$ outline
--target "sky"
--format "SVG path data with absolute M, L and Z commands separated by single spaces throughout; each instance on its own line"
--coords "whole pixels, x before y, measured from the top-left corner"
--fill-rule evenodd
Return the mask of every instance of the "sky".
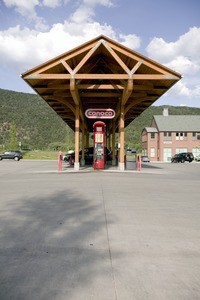
M 153 105 L 166 105 L 200 107 L 200 0 L 0 0 L 0 88 L 28 93 L 35 93 L 21 78 L 20 74 L 54 57 L 72 49 L 102 34 L 107 36 L 128 47 L 174 70 L 182 75 L 182 79 L 172 87 L 169 91 L 156 101 Z

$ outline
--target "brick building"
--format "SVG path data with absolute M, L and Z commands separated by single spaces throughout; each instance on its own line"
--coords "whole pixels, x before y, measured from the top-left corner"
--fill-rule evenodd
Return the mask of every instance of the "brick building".
M 196 156 L 200 154 L 200 115 L 169 115 L 167 107 L 163 111 L 163 115 L 155 115 L 152 120 L 151 127 L 145 127 L 142 132 L 142 149 L 143 154 L 149 156 L 151 161 L 171 161 L 171 157 L 177 153 L 184 152 L 192 152 Z

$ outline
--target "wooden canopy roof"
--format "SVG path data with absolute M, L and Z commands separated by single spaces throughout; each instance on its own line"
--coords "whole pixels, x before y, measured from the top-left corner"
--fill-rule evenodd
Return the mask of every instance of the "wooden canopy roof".
M 181 79 L 181 75 L 170 69 L 116 42 L 105 36 L 101 35 L 96 38 L 44 63 L 32 69 L 25 72 L 21 76 L 52 108 L 74 131 L 75 129 L 75 109 L 78 104 L 80 108 L 81 123 L 91 132 L 93 122 L 85 117 L 85 111 L 89 108 L 110 108 L 115 110 L 115 120 L 118 125 L 117 120 L 120 114 L 120 110 L 122 105 L 124 106 L 124 115 L 125 127 L 174 85 L 177 81 Z M 106 120 L 107 126 L 111 125 L 111 120 Z

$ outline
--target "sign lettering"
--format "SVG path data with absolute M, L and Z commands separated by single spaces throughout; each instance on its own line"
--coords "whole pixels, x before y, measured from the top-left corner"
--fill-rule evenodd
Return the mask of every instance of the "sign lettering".
M 90 119 L 111 119 L 115 117 L 115 111 L 112 109 L 87 109 L 85 112 L 85 116 Z

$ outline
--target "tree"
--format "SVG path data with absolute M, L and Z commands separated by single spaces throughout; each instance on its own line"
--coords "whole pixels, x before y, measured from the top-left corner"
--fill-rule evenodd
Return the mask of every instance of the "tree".
M 16 130 L 14 122 L 11 122 L 10 127 L 10 141 L 8 145 L 9 149 L 13 149 L 13 150 L 18 148 L 18 144 L 16 134 Z

